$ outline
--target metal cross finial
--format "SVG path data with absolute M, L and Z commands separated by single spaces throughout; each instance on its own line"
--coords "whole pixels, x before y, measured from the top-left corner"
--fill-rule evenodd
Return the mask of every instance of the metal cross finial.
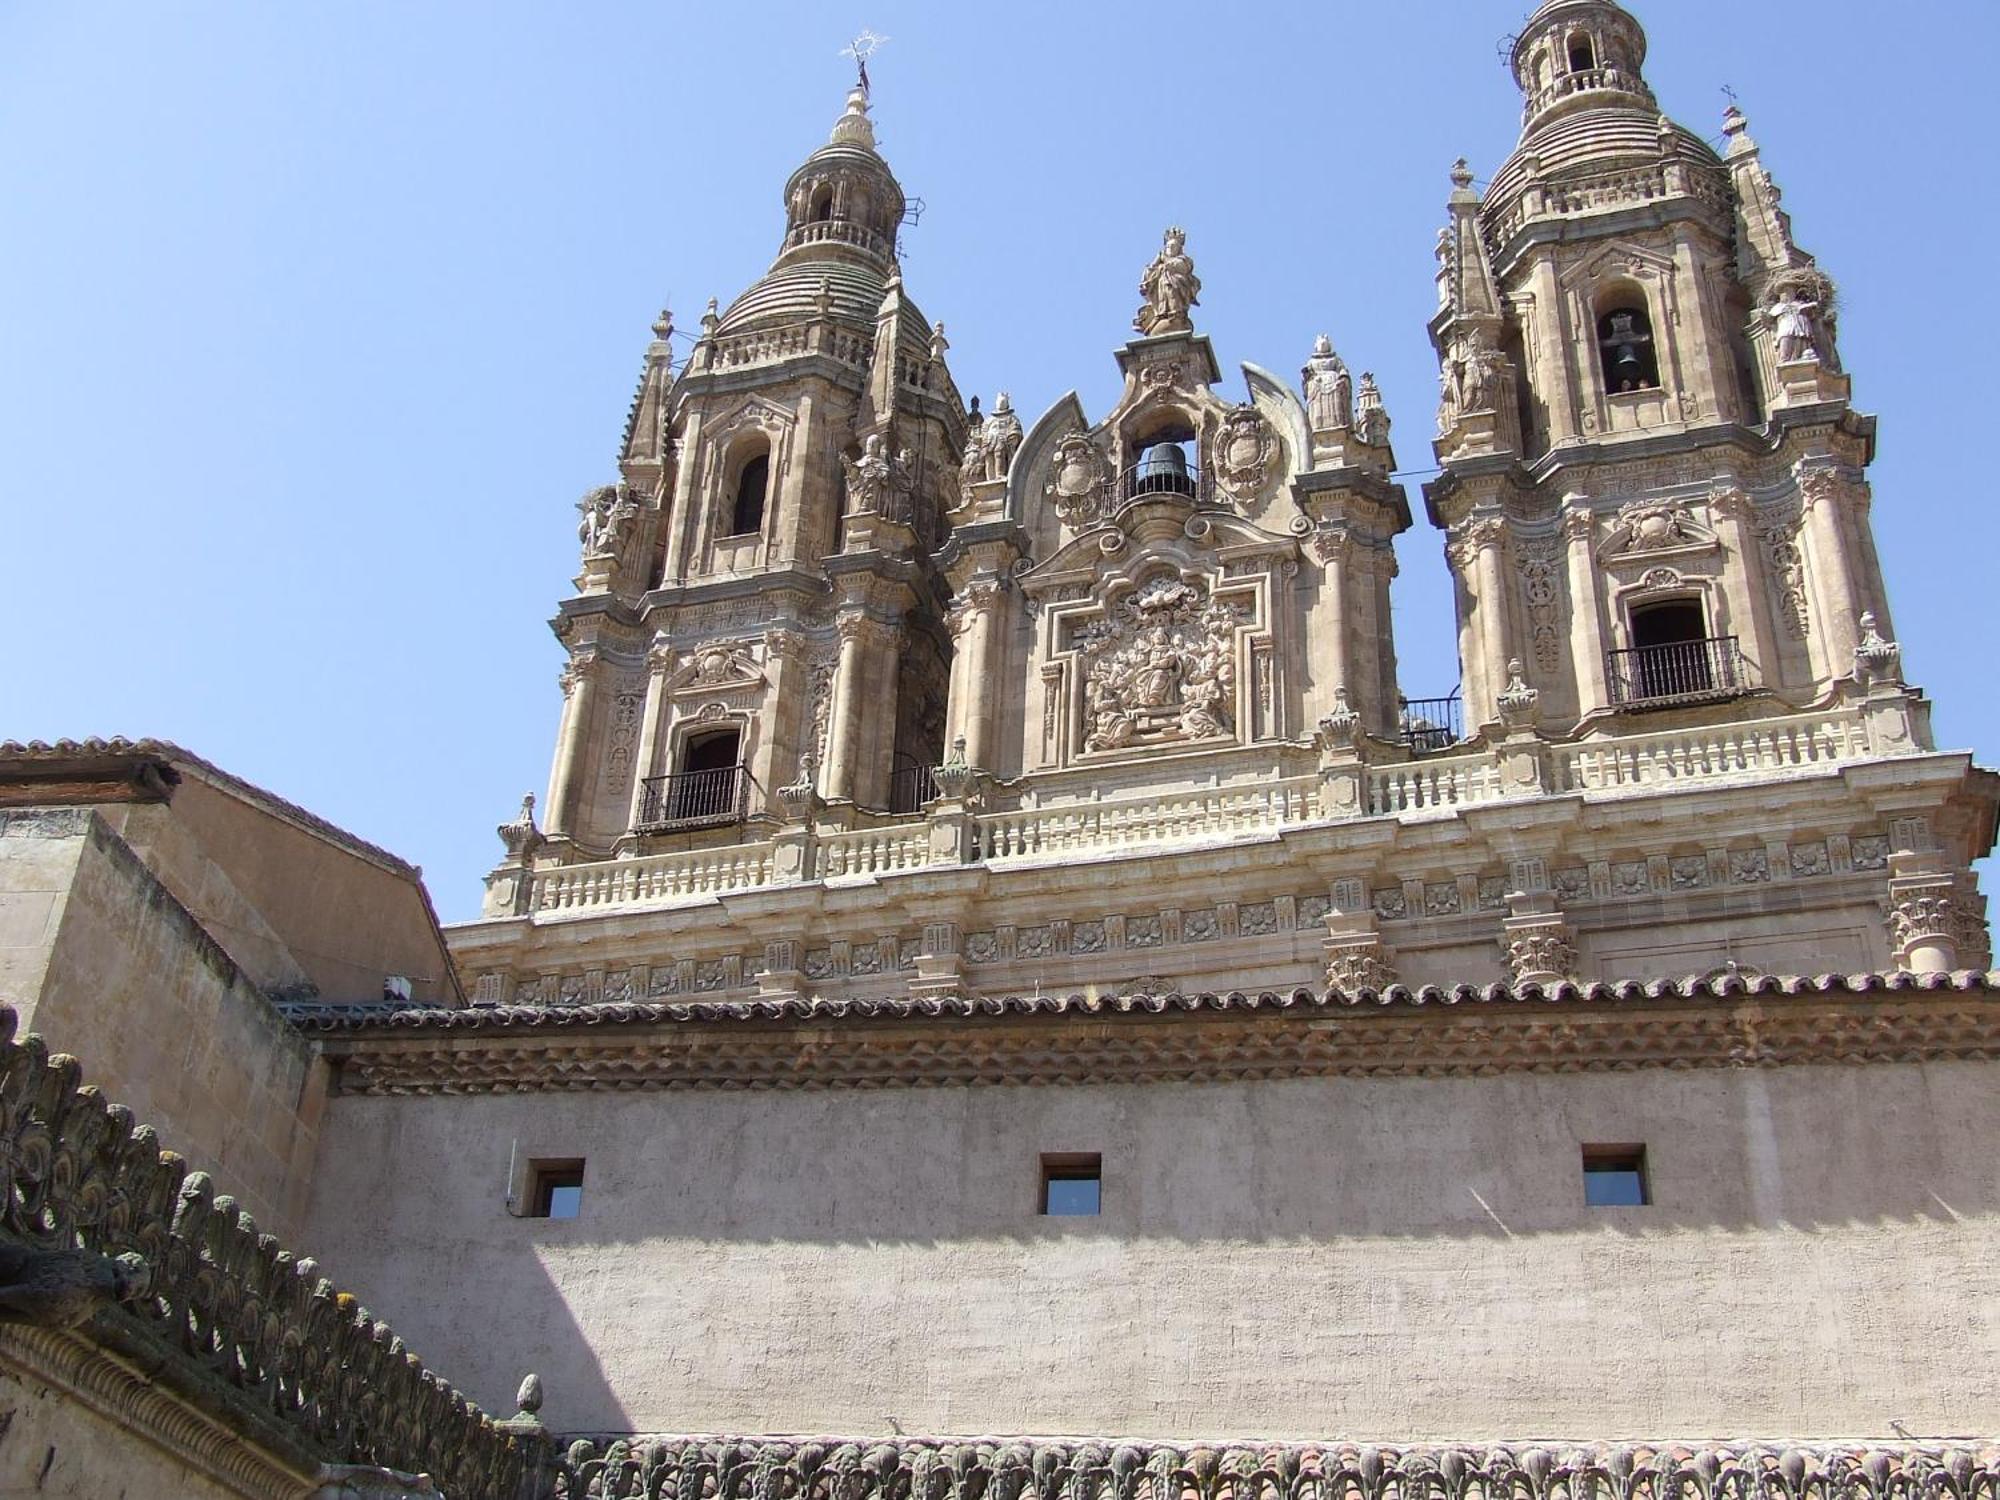
M 852 58 L 857 65 L 858 85 L 865 96 L 871 91 L 867 67 L 868 60 L 889 38 L 875 34 L 869 29 L 864 28 L 861 33 L 840 51 L 839 55 Z
M 1721 90 L 1729 100 L 1732 106 L 1740 103 L 1737 93 L 1731 85 L 1725 84 L 1721 85 Z

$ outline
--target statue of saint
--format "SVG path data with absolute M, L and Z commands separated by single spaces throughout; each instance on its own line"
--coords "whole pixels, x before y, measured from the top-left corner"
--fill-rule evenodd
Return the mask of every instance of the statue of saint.
M 1146 300 L 1134 319 L 1134 326 L 1143 336 L 1192 331 L 1189 309 L 1198 304 L 1200 284 L 1191 259 L 1184 253 L 1185 237 L 1181 229 L 1172 226 L 1165 233 L 1163 246 L 1143 275 L 1139 289 Z
M 1002 391 L 997 395 L 994 410 L 986 420 L 984 448 L 987 480 L 998 480 L 1007 476 L 1015 454 L 1023 443 L 1024 433 L 1020 419 L 1012 407 L 1009 392 Z
M 1779 362 L 1786 363 L 1820 359 L 1819 332 L 1815 315 L 1821 306 L 1818 301 L 1806 299 L 1799 291 L 1788 289 L 1780 292 L 1764 311 L 1774 327 Z
M 1334 351 L 1326 335 L 1316 338 L 1314 350 L 1303 371 L 1303 381 L 1311 427 L 1315 432 L 1347 429 L 1352 423 L 1352 382 L 1347 368 Z

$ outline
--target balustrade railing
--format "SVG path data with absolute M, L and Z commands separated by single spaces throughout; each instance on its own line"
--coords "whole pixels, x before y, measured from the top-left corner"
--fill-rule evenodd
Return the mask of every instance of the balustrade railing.
M 1612 703 L 1622 707 L 1652 707 L 1736 696 L 1748 687 L 1737 636 L 1732 635 L 1615 650 L 1607 653 Z
M 772 883 L 774 844 L 763 841 L 559 867 L 535 872 L 532 905 L 537 911 L 550 913 L 612 906 L 652 904 L 762 887 Z
M 1554 791 L 1593 791 L 1743 775 L 1766 774 L 1860 759 L 1870 754 L 1870 741 L 1860 712 L 1841 709 L 1823 714 L 1699 727 L 1553 747 Z
M 1382 816 L 1431 811 L 1497 800 L 1503 795 L 1499 767 L 1491 755 L 1481 754 L 1447 758 L 1424 758 L 1403 764 L 1371 767 L 1366 772 L 1365 804 L 1368 815 Z
M 740 765 L 680 772 L 644 779 L 639 827 L 646 832 L 724 825 L 741 821 L 746 812 L 749 781 L 746 768 Z
M 929 861 L 929 822 L 919 821 L 843 831 L 825 836 L 819 843 L 818 869 L 821 877 L 830 879 L 881 874 L 921 867 Z
M 1143 845 L 1219 841 L 1310 821 L 1318 817 L 1317 778 L 1297 777 L 1238 787 L 1215 788 L 1156 796 L 1130 797 L 982 815 L 976 819 L 975 858 L 996 860 L 1111 851 Z
M 885 256 L 891 254 L 891 246 L 886 238 L 863 224 L 851 219 L 815 220 L 801 225 L 787 235 L 786 248 L 818 243 L 837 243 L 855 246 Z

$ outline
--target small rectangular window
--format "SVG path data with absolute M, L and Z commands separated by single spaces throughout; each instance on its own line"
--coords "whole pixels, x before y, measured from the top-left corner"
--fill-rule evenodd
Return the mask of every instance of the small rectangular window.
M 1642 1206 L 1651 1203 L 1646 1168 L 1646 1154 L 1644 1145 L 1585 1145 L 1583 1149 L 1583 1172 L 1586 1207 Z
M 585 1163 L 582 1159 L 536 1162 L 531 1171 L 528 1216 L 559 1219 L 576 1218 L 580 1213 Z
M 1041 1158 L 1041 1213 L 1046 1216 L 1096 1216 L 1101 1212 L 1102 1156 L 1095 1153 L 1048 1153 Z

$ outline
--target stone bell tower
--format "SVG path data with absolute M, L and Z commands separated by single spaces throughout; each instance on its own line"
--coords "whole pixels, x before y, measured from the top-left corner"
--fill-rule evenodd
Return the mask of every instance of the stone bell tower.
M 1637 714 L 1678 714 L 1709 723 L 1862 695 L 1870 661 L 1894 638 L 1867 515 L 1875 420 L 1853 411 L 1837 350 L 1834 284 L 1797 243 L 1741 113 L 1728 111 L 1724 156 L 1661 112 L 1643 76 L 1645 33 L 1613 0 L 1546 0 L 1513 43 L 1510 62 L 1525 99 L 1522 137 L 1481 195 L 1465 162 L 1453 170 L 1448 222 L 1439 239 L 1438 310 L 1429 327 L 1442 364 L 1436 451 L 1444 473 L 1426 491 L 1457 585 L 1467 724 L 1493 724 L 1511 681 L 1538 692 L 1543 729 L 1563 735 L 1608 732 Z M 1924 734 L 1920 703 L 1910 697 L 1914 733 Z
M 489 882 L 489 909 L 512 902 L 526 866 L 743 842 L 804 805 L 839 823 L 913 811 L 941 754 L 950 644 L 943 618 L 945 587 L 930 558 L 944 535 L 943 494 L 954 489 L 967 420 L 944 360 L 943 325 L 928 325 L 904 289 L 896 249 L 906 196 L 875 145 L 866 85 L 855 87 L 828 140 L 786 182 L 784 241 L 770 270 L 723 311 L 711 300 L 688 358 L 675 367 L 670 316 L 657 322 L 620 450 L 618 480 L 579 501 L 582 568 L 553 625 L 571 657 L 562 674 L 564 704 L 542 827 L 528 813 L 504 830 L 509 859 Z

